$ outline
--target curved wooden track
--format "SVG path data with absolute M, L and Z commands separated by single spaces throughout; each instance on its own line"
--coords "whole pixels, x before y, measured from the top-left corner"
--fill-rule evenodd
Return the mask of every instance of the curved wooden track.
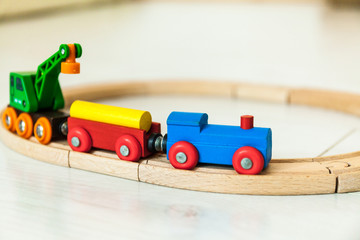
M 211 192 L 241 194 L 274 195 L 291 195 L 337 193 L 360 191 L 360 152 L 350 153 L 326 157 L 295 159 L 273 159 L 266 170 L 259 175 L 251 176 L 238 174 L 230 167 L 224 167 L 212 165 L 201 165 L 192 171 L 178 170 L 173 168 L 168 162 L 164 153 L 134 163 L 119 160 L 115 153 L 98 150 L 94 150 L 90 153 L 82 153 L 71 151 L 66 142 L 53 142 L 48 145 L 40 145 L 33 136 L 30 140 L 23 139 L 8 131 L 1 125 L 0 130 L 0 136 L 4 144 L 10 148 L 24 155 L 53 164 L 96 172 L 147 183 L 185 189 Z M 113 97 L 119 97 L 127 95 L 164 94 L 198 95 L 221 96 L 232 98 L 243 98 L 277 102 L 287 104 L 300 104 L 332 109 L 360 116 L 360 95 L 319 90 L 295 89 L 280 87 L 234 83 L 195 81 L 167 81 L 165 82 L 145 82 L 105 84 L 63 90 L 67 107 L 76 99 L 87 100 L 95 100 Z

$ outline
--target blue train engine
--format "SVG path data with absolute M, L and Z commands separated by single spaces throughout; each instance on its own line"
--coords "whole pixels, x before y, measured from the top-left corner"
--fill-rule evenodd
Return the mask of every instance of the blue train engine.
M 272 147 L 272 133 L 270 128 L 265 128 L 253 127 L 253 116 L 247 115 L 241 117 L 241 126 L 236 126 L 216 125 L 208 124 L 208 115 L 204 113 L 172 112 L 167 119 L 167 127 L 168 133 L 164 140 L 166 141 L 166 146 L 167 158 L 174 167 L 180 169 L 192 169 L 199 163 L 205 163 L 227 165 L 232 165 L 239 174 L 257 174 L 267 167 L 271 159 Z

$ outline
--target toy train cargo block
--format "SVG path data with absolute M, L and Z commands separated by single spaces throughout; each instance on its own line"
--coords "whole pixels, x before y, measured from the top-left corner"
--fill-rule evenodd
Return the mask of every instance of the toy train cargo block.
M 70 112 L 70 116 L 73 117 L 100 122 L 129 127 L 140 129 L 147 131 L 149 131 L 152 125 L 152 121 L 151 114 L 146 111 L 125 108 L 106 105 L 95 103 L 77 100 L 71 105 Z
M 172 165 L 176 168 L 183 169 L 191 169 L 195 167 L 198 162 L 205 163 L 227 165 L 232 165 L 237 172 L 241 174 L 257 174 L 267 167 L 271 159 L 272 147 L 272 133 L 270 128 L 265 128 L 253 127 L 253 116 L 247 115 L 241 117 L 241 126 L 236 126 L 214 125 L 208 124 L 208 115 L 204 113 L 172 112 L 167 119 L 167 157 Z
M 70 116 L 68 119 L 68 142 L 73 151 L 88 152 L 92 147 L 116 152 L 120 159 L 130 161 L 137 161 L 142 157 L 147 157 L 156 151 L 160 147 L 155 147 L 155 141 L 159 146 L 158 142 L 162 139 L 160 123 L 151 122 L 151 117 L 150 113 L 143 111 L 110 106 L 99 104 L 76 101 L 71 107 L 70 112 Z M 111 124 L 107 122 L 115 122 L 118 124 Z M 104 114 L 104 118 L 100 117 Z M 150 123 L 150 127 L 146 126 Z M 99 120 L 94 122 L 94 119 Z M 112 111 L 111 113 L 106 111 Z

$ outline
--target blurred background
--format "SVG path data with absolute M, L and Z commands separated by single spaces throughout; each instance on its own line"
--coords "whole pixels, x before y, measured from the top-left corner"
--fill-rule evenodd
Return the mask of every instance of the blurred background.
M 99 0 L 51 1 L 1 0 L 0 5 L 0 80 L 7 81 L 9 71 L 33 70 L 63 43 L 70 42 L 80 42 L 83 46 L 82 73 L 72 81 L 65 75 L 60 75 L 62 86 L 72 85 L 82 81 L 90 82 L 147 79 L 196 79 L 241 81 L 293 86 L 301 85 L 322 88 L 335 88 L 355 92 L 360 75 L 358 58 L 360 54 L 360 17 L 359 0 L 303 1 L 235 1 L 129 1 Z M 339 80 L 346 81 L 346 84 L 336 84 Z M 7 100 L 6 96 L 0 100 Z
M 355 7 L 359 7 L 360 1 L 358 0 L 308 0 L 304 1 L 296 0 L 257 0 L 253 1 L 239 0 L 217 1 L 212 0 L 208 1 L 204 0 L 190 1 L 163 1 L 159 0 L 151 1 L 145 1 L 137 0 L 139 1 L 123 0 L 65 0 L 59 1 L 33 0 L 29 1 L 25 0 L 1 0 L 0 16 L 2 19 L 19 18 L 27 17 L 32 15 L 39 14 L 49 13 L 49 11 L 66 11 L 66 8 L 72 7 L 79 8 L 97 7 L 101 5 L 118 4 L 129 2 L 163 2 L 161 3 L 170 2 L 183 2 L 192 3 L 196 2 L 199 3 L 220 2 L 235 2 L 270 3 L 299 3 L 303 2 L 312 3 L 323 3 L 336 8 L 340 7 L 344 8 Z

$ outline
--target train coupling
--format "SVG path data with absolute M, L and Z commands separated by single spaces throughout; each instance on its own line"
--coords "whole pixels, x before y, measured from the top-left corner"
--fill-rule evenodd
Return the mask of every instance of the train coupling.
M 163 137 L 160 133 L 152 133 L 150 137 L 149 136 L 148 145 L 148 150 L 151 152 L 162 152 L 166 153 L 167 138 L 167 134 L 166 133 Z

